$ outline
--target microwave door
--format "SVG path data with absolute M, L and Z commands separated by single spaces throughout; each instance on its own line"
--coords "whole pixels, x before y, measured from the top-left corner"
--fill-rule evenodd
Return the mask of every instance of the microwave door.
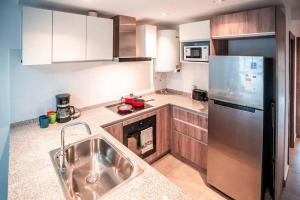
M 199 58 L 200 60 L 201 56 L 201 53 L 202 55 L 201 50 L 203 49 L 199 48 L 192 48 L 191 50 L 191 54 L 192 56 L 190 57 L 195 58 Z
M 206 46 L 188 46 L 184 47 L 184 60 L 189 61 L 193 61 L 197 62 L 202 61 L 208 61 L 208 47 Z
M 200 58 L 201 60 L 201 47 L 189 47 L 185 48 L 185 54 L 184 56 L 185 60 L 190 61 L 199 61 Z

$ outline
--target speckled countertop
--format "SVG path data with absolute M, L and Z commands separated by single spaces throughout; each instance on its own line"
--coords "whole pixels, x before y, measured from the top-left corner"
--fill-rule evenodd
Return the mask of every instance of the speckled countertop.
M 37 123 L 26 123 L 21 125 L 15 126 L 11 129 L 10 151 L 9 166 L 9 192 L 8 199 L 41 199 L 45 200 L 52 199 L 65 199 L 64 193 L 59 179 L 53 166 L 50 157 L 49 152 L 60 147 L 60 130 L 63 124 L 55 124 L 51 125 L 46 129 L 40 129 Z M 125 116 L 121 116 L 113 112 L 102 106 L 82 112 L 82 116 L 75 121 L 87 122 L 90 126 L 93 134 L 98 134 L 107 139 L 139 165 L 143 168 L 144 172 L 127 183 L 110 192 L 105 197 L 105 199 L 120 199 L 125 200 L 129 199 L 162 200 L 177 200 L 191 199 L 182 190 L 137 156 L 115 139 L 101 127 L 119 121 L 150 111 L 169 104 L 179 106 L 207 116 L 207 104 L 192 100 L 190 98 L 178 95 L 169 94 L 167 95 L 151 94 L 144 97 L 146 99 L 154 99 L 156 100 L 148 103 L 154 107 L 136 113 Z M 88 136 L 78 127 L 70 129 L 66 136 L 66 144 L 75 142 L 86 138 Z

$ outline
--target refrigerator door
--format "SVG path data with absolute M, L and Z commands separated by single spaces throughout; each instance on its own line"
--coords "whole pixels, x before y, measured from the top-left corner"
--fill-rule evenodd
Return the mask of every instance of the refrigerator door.
M 245 106 L 252 107 L 263 110 L 264 84 L 264 57 L 240 56 L 210 56 L 209 77 L 209 99 L 215 99 L 220 100 L 236 104 Z
M 259 200 L 261 196 L 262 161 L 263 141 L 263 111 L 250 108 L 213 100 L 209 100 L 209 121 L 208 128 L 209 132 L 208 137 L 208 152 L 207 175 L 207 179 L 208 183 L 234 199 L 241 200 Z

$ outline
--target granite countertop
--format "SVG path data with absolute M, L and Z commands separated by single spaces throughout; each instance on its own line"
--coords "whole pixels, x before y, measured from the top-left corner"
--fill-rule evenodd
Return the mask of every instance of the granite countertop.
M 58 176 L 52 164 L 50 157 L 49 152 L 60 147 L 60 129 L 64 124 L 55 124 L 51 125 L 46 129 L 40 129 L 37 123 L 30 122 L 12 127 L 11 132 L 10 147 L 9 170 L 9 191 L 8 199 L 41 199 L 45 200 L 50 199 L 65 199 L 64 193 Z M 207 117 L 207 103 L 203 103 L 196 101 L 184 96 L 170 94 L 166 95 L 154 94 L 143 97 L 146 99 L 156 99 L 148 103 L 154 106 L 139 112 L 124 116 L 114 113 L 103 106 L 83 111 L 81 117 L 70 122 L 78 121 L 87 122 L 91 128 L 94 135 L 98 134 L 107 139 L 139 165 L 143 168 L 144 172 L 127 183 L 106 195 L 104 199 L 137 199 L 141 200 L 166 199 L 170 200 L 181 199 L 191 199 L 182 190 L 133 153 L 114 138 L 101 127 L 107 125 L 150 111 L 169 104 L 182 107 L 201 114 Z M 66 144 L 72 143 L 86 138 L 87 136 L 80 127 L 70 129 L 66 135 Z

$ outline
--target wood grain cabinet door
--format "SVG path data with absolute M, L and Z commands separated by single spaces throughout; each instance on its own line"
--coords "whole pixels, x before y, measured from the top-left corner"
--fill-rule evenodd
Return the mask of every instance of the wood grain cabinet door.
M 180 120 L 174 119 L 173 120 L 173 129 L 183 134 L 191 137 L 202 142 L 207 144 L 208 137 L 207 130 L 191 124 L 185 122 Z
M 170 150 L 171 146 L 171 119 L 170 108 L 171 107 L 167 106 L 156 111 L 156 152 L 153 154 L 149 156 L 144 159 L 146 162 L 151 163 L 159 158 Z
M 174 153 L 190 161 L 196 165 L 200 168 L 205 170 L 207 167 L 207 145 L 200 142 L 188 136 L 182 134 L 176 131 L 173 131 L 172 138 L 172 153 Z
M 177 156 L 181 157 L 197 166 L 197 168 L 206 170 L 207 166 L 207 140 L 208 134 L 207 130 L 208 124 L 208 118 L 204 116 L 198 114 L 173 105 L 172 114 L 172 142 L 171 149 L 172 153 Z
M 123 143 L 123 126 L 122 122 L 118 123 L 117 123 L 110 126 L 105 127 L 104 129 L 109 133 L 115 138 L 122 143 Z
M 266 8 L 256 9 L 224 15 L 213 17 L 211 21 L 211 36 L 216 39 L 221 38 L 249 37 L 257 36 L 270 35 L 275 35 L 275 7 L 268 7 Z
M 173 106 L 173 112 L 172 110 L 173 116 L 173 118 L 186 122 L 192 124 L 196 126 L 198 126 L 204 129 L 207 129 L 208 127 L 208 118 L 201 115 L 190 112 L 184 109 L 182 109 L 178 107 Z
M 162 108 L 157 111 L 157 131 L 156 136 L 157 152 L 160 156 L 161 155 L 165 153 L 169 150 L 170 150 L 170 143 L 171 127 L 170 108 L 171 107 L 167 106 L 163 108 Z

